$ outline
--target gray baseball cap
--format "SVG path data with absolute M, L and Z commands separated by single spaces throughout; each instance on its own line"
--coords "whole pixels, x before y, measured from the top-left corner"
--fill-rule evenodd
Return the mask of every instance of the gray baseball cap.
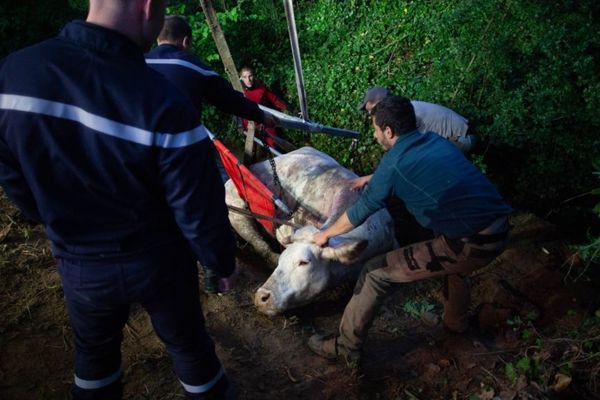
M 373 87 L 368 89 L 364 96 L 363 100 L 358 107 L 358 111 L 364 111 L 365 107 L 368 102 L 378 102 L 389 95 L 390 95 L 390 91 L 386 88 L 382 87 Z

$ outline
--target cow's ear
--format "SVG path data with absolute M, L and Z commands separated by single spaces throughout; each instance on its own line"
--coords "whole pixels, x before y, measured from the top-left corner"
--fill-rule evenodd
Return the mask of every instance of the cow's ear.
M 338 261 L 344 264 L 351 264 L 358 261 L 359 258 L 362 253 L 368 246 L 368 240 L 345 240 L 335 247 L 324 247 L 321 253 L 322 257 L 326 259 Z

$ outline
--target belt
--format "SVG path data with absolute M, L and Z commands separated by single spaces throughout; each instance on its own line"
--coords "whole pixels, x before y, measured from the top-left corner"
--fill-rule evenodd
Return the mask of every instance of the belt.
M 446 238 L 446 242 L 450 248 L 455 254 L 459 254 L 467 243 L 471 246 L 470 254 L 472 258 L 491 259 L 498 256 L 504 246 L 503 243 L 508 239 L 509 230 L 508 217 L 506 216 L 498 219 L 493 222 L 487 227 L 477 233 L 465 238 L 455 239 L 450 239 Z M 487 245 L 495 244 L 495 246 L 487 246 Z
M 508 217 L 506 216 L 497 219 L 491 224 L 487 227 L 477 233 L 470 236 L 462 239 L 463 241 L 478 245 L 494 243 L 505 240 L 508 235 L 509 230 Z

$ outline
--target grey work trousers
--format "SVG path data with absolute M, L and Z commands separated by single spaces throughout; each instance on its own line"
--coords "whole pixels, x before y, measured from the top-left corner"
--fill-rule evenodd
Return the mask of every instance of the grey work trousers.
M 469 287 L 466 278 L 471 272 L 487 265 L 503 251 L 508 241 L 508 218 L 501 218 L 485 229 L 469 238 L 451 240 L 442 235 L 433 239 L 413 244 L 387 253 L 369 260 L 362 269 L 359 279 L 355 287 L 353 296 L 345 308 L 340 325 L 338 343 L 348 350 L 357 350 L 361 349 L 373 320 L 385 297 L 392 292 L 402 283 L 437 277 L 444 277 L 446 281 L 444 292 L 444 323 L 449 329 L 460 332 L 466 330 L 468 325 L 468 310 L 470 302 Z

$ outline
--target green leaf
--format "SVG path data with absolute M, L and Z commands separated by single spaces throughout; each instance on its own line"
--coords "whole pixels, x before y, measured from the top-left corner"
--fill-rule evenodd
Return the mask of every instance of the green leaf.
M 516 368 L 526 374 L 530 372 L 531 370 L 531 361 L 529 357 L 525 356 L 518 360 L 518 361 L 516 365 Z
M 516 383 L 518 377 L 517 372 L 513 364 L 508 362 L 505 366 L 505 374 L 506 376 L 513 384 Z

